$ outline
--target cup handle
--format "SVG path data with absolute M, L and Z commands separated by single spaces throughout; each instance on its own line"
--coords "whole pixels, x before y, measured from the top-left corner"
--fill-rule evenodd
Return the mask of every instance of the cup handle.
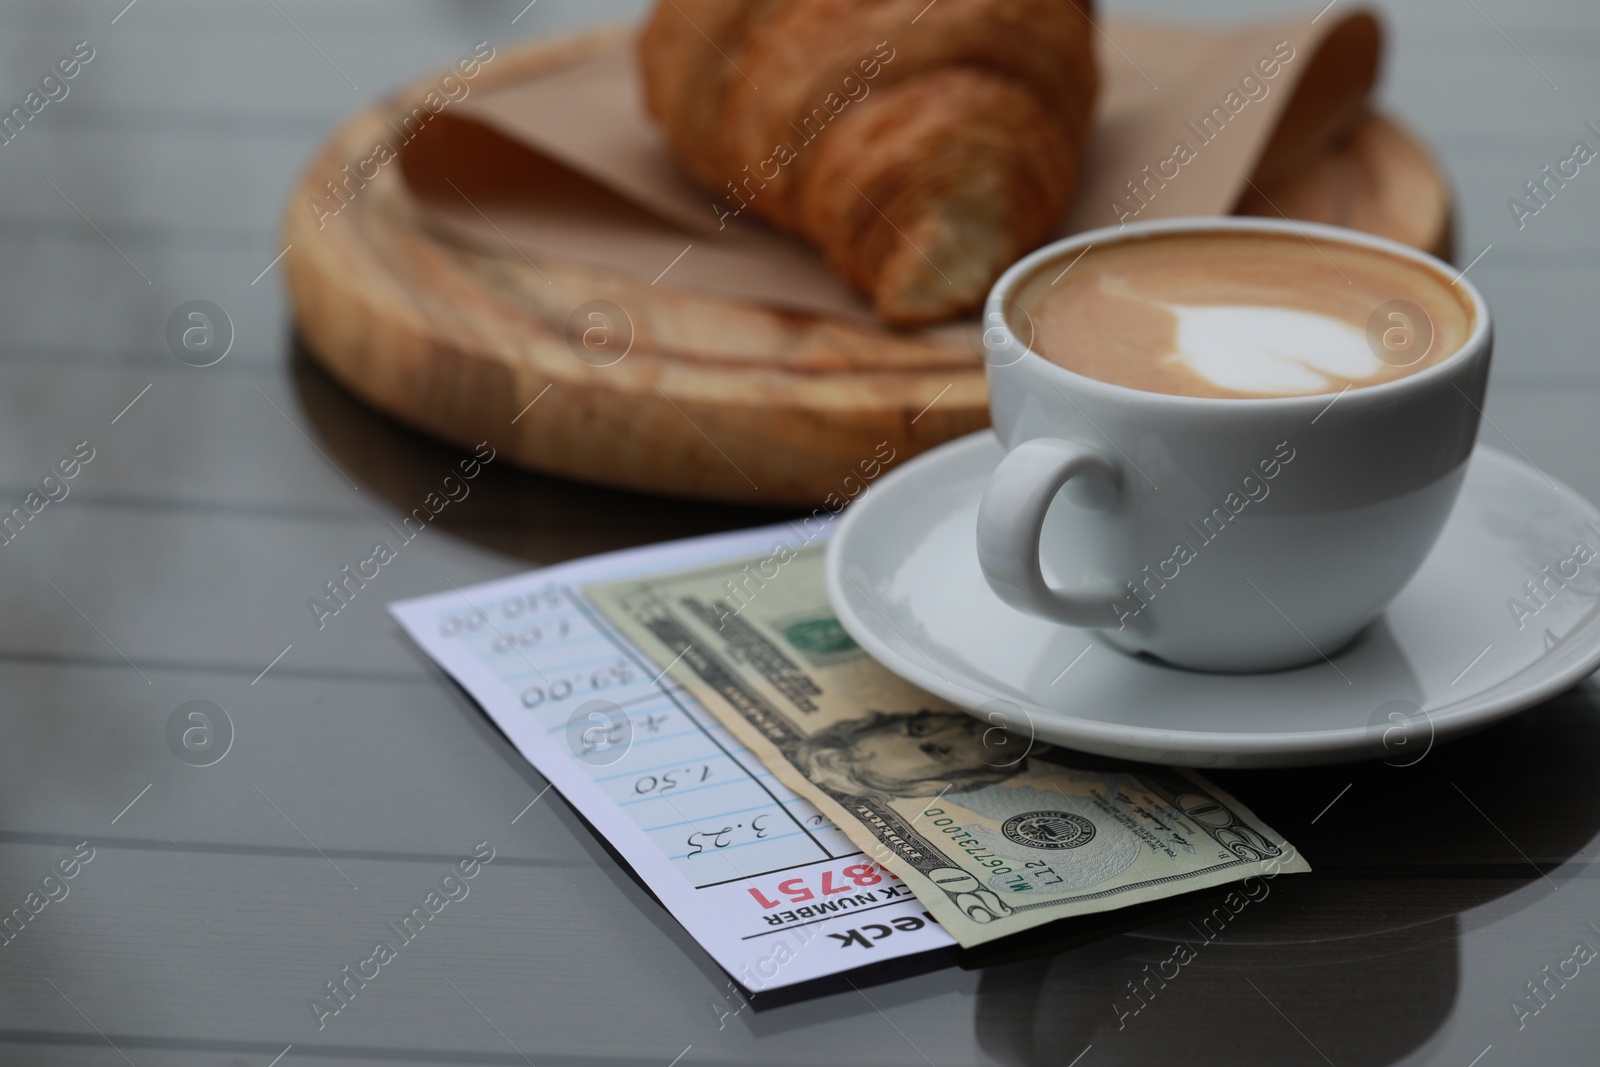
M 1090 474 L 1099 485 L 1089 505 L 1100 511 L 1110 508 L 1121 494 L 1122 478 L 1118 467 L 1093 450 L 1073 442 L 1048 438 L 1037 438 L 1023 442 L 1004 457 L 991 476 L 981 499 L 977 523 L 977 542 L 980 566 L 991 588 L 1006 603 L 1022 611 L 1076 627 L 1107 629 L 1116 621 L 1115 604 L 1125 598 L 1114 586 L 1080 592 L 1059 591 L 1048 586 L 1041 571 L 1040 550 L 1043 522 L 1051 503 L 1070 479 Z

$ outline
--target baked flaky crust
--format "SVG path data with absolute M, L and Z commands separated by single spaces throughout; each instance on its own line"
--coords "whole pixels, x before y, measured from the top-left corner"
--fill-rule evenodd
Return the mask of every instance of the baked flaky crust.
M 680 164 L 719 198 L 719 216 L 758 215 L 818 246 L 833 269 L 867 296 L 885 322 L 905 326 L 931 323 L 977 308 L 1000 271 L 1046 238 L 1067 205 L 1087 141 L 1096 86 L 1089 0 L 858 0 L 660 0 L 641 34 L 640 54 L 647 104 Z

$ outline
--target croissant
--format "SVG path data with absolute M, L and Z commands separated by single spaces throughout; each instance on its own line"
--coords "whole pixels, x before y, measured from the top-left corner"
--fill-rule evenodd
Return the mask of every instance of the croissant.
M 647 104 L 680 164 L 723 202 L 715 208 L 723 223 L 748 211 L 813 243 L 839 275 L 869 297 L 880 319 L 897 327 L 933 323 L 979 307 L 990 285 L 1009 264 L 1047 237 L 1067 206 L 1087 140 L 1097 81 L 1089 0 L 762 0 L 659 0 L 638 45 Z

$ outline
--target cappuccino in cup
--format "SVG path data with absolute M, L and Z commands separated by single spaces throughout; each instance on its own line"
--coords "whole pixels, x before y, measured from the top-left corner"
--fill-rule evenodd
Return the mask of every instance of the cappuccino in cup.
M 1088 378 L 1149 392 L 1212 398 L 1286 397 L 1333 393 L 1391 382 L 1436 365 L 1460 349 L 1472 332 L 1475 317 L 1470 297 L 1433 266 L 1375 248 L 1282 231 L 1160 233 L 1091 247 L 1075 258 L 1051 261 L 1022 281 L 1011 303 L 1009 328 L 1049 361 Z
M 1422 564 L 1450 513 L 1474 446 L 1493 346 L 1489 311 L 1469 281 L 1427 254 L 1367 234 L 1287 220 L 1203 218 L 1145 222 L 1087 233 L 1043 248 L 1005 272 L 986 304 L 984 335 L 992 426 L 1007 451 L 989 479 L 977 515 L 977 554 L 990 589 L 1016 609 L 1097 634 L 1118 649 L 1205 671 L 1256 671 L 1318 663 L 1336 685 L 1347 682 L 1326 666 L 1376 618 Z

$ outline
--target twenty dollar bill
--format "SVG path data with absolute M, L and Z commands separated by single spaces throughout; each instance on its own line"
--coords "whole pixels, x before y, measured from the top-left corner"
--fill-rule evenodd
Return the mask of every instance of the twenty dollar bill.
M 606 617 L 701 702 L 787 786 L 811 801 L 861 848 L 901 878 L 953 937 L 969 947 L 1065 917 L 1114 909 L 1261 875 L 1306 871 L 1311 868 L 1284 840 L 1229 795 L 1187 770 L 1111 761 L 1034 741 L 1020 711 L 978 719 L 900 679 L 866 655 L 840 626 L 828 605 L 822 577 L 823 549 L 776 546 L 772 555 L 681 573 L 589 586 L 584 592 Z

